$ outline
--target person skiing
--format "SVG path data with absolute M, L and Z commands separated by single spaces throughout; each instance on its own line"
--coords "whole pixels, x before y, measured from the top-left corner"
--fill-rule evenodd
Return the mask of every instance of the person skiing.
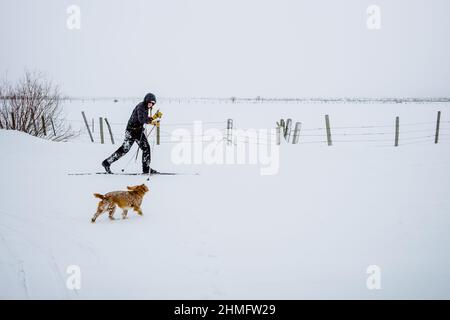
M 156 102 L 156 96 L 152 93 L 147 93 L 144 98 L 134 109 L 127 124 L 125 135 L 125 139 L 122 145 L 109 157 L 102 162 L 102 165 L 108 174 L 112 174 L 110 167 L 112 163 L 116 161 L 126 154 L 131 148 L 135 141 L 143 152 L 142 157 L 142 170 L 144 174 L 153 173 L 158 172 L 150 168 L 151 156 L 150 146 L 144 131 L 144 124 L 151 124 L 156 125 L 157 118 L 161 118 L 161 114 L 159 111 L 152 117 L 149 116 L 149 111 L 151 111 Z

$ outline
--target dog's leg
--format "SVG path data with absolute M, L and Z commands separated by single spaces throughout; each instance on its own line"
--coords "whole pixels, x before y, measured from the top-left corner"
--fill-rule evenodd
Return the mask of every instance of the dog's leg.
M 135 206 L 133 207 L 134 211 L 136 211 L 138 215 L 142 216 L 143 214 L 143 213 L 140 207 Z
M 127 219 L 127 215 L 128 211 L 127 209 L 123 209 L 122 216 L 123 219 Z
M 116 209 L 116 205 L 114 204 L 112 204 L 108 207 L 109 217 L 111 220 L 115 220 L 114 218 L 114 214 Z
M 100 203 L 98 205 L 97 212 L 96 212 L 91 220 L 92 223 L 95 223 L 96 219 L 103 213 L 106 211 L 105 205 L 104 201 L 100 201 Z

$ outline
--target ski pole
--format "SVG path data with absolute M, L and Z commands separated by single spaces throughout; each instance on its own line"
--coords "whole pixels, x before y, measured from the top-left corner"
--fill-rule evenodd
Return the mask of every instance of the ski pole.
M 138 147 L 135 157 L 135 161 L 137 161 L 138 153 L 139 155 L 139 148 L 140 150 L 139 146 L 140 142 L 141 144 L 143 133 L 144 135 L 145 129 L 144 127 L 143 129 L 139 140 Z
M 133 158 L 131 156 L 130 158 L 125 166 L 125 167 L 122 168 L 121 171 L 124 172 L 124 170 L 128 167 L 130 163 Z M 138 148 L 139 150 L 139 145 Z
M 127 167 L 128 167 L 130 163 L 133 158 L 131 157 L 128 161 L 124 168 L 123 167 L 121 171 L 124 172 Z M 136 162 L 139 152 L 139 150 L 140 148 L 138 143 L 135 159 Z M 148 135 L 145 136 L 148 137 L 152 132 L 154 128 L 154 126 L 150 131 Z M 140 141 L 142 140 L 142 136 L 144 133 L 144 129 L 143 132 L 141 134 Z
M 129 165 L 132 159 L 132 156 L 128 161 L 126 165 L 125 164 L 125 168 L 124 166 L 121 171 L 124 172 L 124 171 Z M 139 151 L 139 143 L 137 147 L 135 162 L 137 159 L 137 158 Z M 146 129 L 143 129 L 141 135 L 139 142 L 142 140 L 142 136 L 145 130 Z
M 154 126 L 153 126 L 149 133 L 146 135 L 146 138 L 148 138 L 151 134 L 154 128 Z M 135 162 L 136 161 L 139 153 L 139 149 L 141 148 L 138 148 L 137 151 L 135 158 Z M 143 131 L 140 138 L 140 143 L 142 139 L 142 135 L 144 134 L 144 131 Z

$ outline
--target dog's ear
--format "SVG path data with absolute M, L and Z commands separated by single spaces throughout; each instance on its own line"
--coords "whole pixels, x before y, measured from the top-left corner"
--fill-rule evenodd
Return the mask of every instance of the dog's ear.
M 134 191 L 136 188 L 136 186 L 127 186 L 127 189 L 131 191 Z
M 135 185 L 134 190 L 139 192 L 146 193 L 148 190 L 147 186 L 145 184 L 141 184 L 141 185 L 136 186 Z

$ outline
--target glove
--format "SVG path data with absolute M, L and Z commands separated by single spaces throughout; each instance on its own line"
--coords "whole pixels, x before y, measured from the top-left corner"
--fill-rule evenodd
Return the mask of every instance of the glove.
M 161 122 L 157 119 L 153 120 L 149 123 L 152 125 L 159 127 L 160 123 Z
M 159 119 L 162 117 L 162 113 L 158 110 L 153 116 L 149 117 L 149 119 L 148 123 L 154 125 L 156 125 L 156 122 L 159 122 Z
M 162 118 L 162 114 L 163 115 L 160 111 L 161 110 L 157 110 L 157 111 L 154 115 L 153 117 L 156 119 L 156 118 L 160 118 L 158 119 Z

